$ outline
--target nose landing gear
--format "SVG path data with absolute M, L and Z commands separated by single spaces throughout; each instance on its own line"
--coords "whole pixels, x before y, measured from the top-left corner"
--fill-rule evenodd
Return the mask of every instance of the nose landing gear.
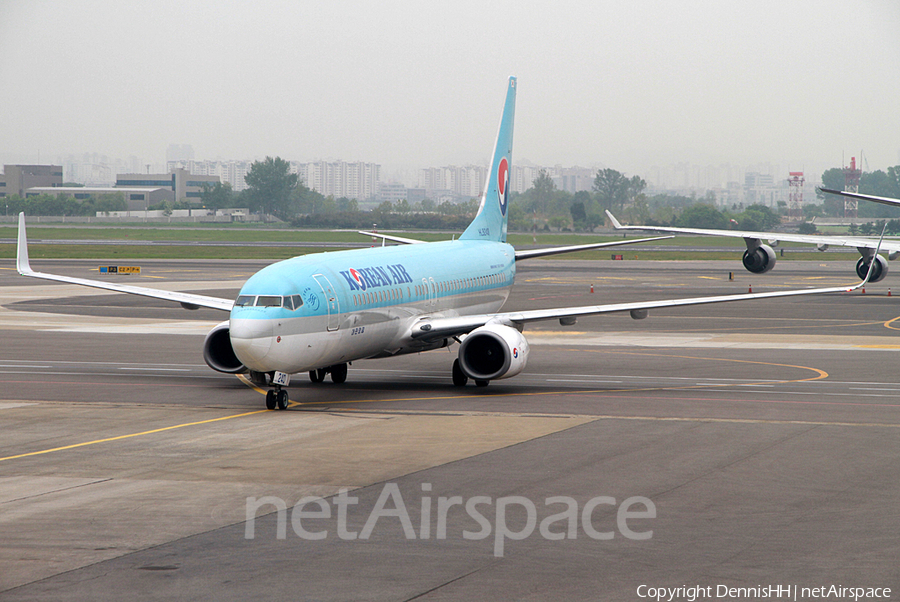
M 289 401 L 288 391 L 279 387 L 269 391 L 266 394 L 266 405 L 267 409 L 272 410 L 276 409 L 283 410 L 287 409 Z
M 272 410 L 276 408 L 283 410 L 287 409 L 289 401 L 288 391 L 281 387 L 289 385 L 290 379 L 290 375 L 282 372 L 276 371 L 272 377 L 272 382 L 274 389 L 269 390 L 266 395 L 266 405 L 267 409 Z

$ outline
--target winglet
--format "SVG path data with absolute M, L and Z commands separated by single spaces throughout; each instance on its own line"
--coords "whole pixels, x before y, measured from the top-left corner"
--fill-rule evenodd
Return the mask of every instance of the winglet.
M 615 230 L 616 229 L 623 229 L 623 227 L 621 223 L 617 220 L 609 210 L 605 210 L 605 212 L 607 216 L 610 220 Z
M 24 212 L 20 212 L 19 216 L 18 229 L 17 254 L 17 270 L 22 276 L 32 272 L 29 261 L 26 230 L 25 223 L 25 216 Z

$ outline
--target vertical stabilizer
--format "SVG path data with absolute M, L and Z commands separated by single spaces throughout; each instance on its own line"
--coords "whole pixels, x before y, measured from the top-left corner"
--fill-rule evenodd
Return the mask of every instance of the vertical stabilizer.
M 513 128 L 515 112 L 516 88 L 516 77 L 509 77 L 507 95 L 486 183 L 477 215 L 459 239 L 505 242 L 507 238 L 508 204 L 511 169 L 511 154 L 513 139 Z

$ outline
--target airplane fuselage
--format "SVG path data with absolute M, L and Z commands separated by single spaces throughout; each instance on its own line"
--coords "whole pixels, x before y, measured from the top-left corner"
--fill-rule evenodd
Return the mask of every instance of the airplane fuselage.
M 423 316 L 452 317 L 496 312 L 505 304 L 515 277 L 515 251 L 509 244 L 496 242 L 459 240 L 362 249 L 295 257 L 264 268 L 245 283 L 230 314 L 229 329 L 231 343 L 238 360 L 253 371 L 297 373 L 366 358 L 381 357 L 424 351 L 445 345 L 444 341 L 421 343 L 409 339 L 410 328 Z

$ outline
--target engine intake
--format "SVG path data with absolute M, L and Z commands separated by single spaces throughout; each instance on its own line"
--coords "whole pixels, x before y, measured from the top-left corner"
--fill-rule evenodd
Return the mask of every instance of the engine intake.
M 461 344 L 459 351 L 459 365 L 464 374 L 471 379 L 484 381 L 511 377 L 520 373 L 526 365 L 529 347 L 527 340 L 520 332 L 513 328 L 499 324 L 488 324 L 472 331 Z
M 742 260 L 744 267 L 752 273 L 761 274 L 768 272 L 775 266 L 776 260 L 776 255 L 771 246 L 761 244 L 754 249 L 747 249 L 744 253 Z
M 889 266 L 885 258 L 877 254 L 873 259 L 875 265 L 872 272 L 872 276 L 869 281 L 872 283 L 878 282 L 884 279 L 888 272 Z M 856 268 L 856 273 L 861 280 L 865 278 L 868 273 L 869 265 L 864 258 L 860 258 L 857 263 Z
M 231 374 L 243 374 L 249 372 L 248 368 L 238 359 L 231 344 L 229 322 L 225 321 L 213 328 L 206 336 L 203 346 L 203 357 L 208 366 L 216 371 Z

